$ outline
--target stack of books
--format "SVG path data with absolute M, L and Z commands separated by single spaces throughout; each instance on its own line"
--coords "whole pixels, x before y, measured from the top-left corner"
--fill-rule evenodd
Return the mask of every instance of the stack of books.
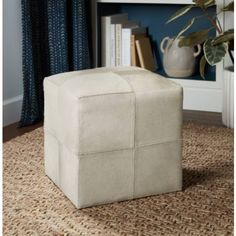
M 153 58 L 151 45 L 150 40 L 147 34 L 147 28 L 143 27 L 140 27 L 138 23 L 134 21 L 128 21 L 128 14 L 116 14 L 114 15 L 106 16 L 102 16 L 101 21 L 101 43 L 102 49 L 101 53 L 102 59 L 102 66 L 108 67 L 117 66 L 137 66 L 153 71 L 156 69 Z

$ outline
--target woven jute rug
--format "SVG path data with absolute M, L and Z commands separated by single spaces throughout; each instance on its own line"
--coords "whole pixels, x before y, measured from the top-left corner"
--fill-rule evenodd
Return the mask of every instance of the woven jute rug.
M 10 141 L 4 144 L 4 182 L 3 186 L 4 228 L 4 235 L 52 235 L 56 236 L 65 235 L 100 235 L 104 236 L 123 235 L 147 236 L 166 235 L 232 235 L 233 227 L 233 131 L 223 127 L 211 127 L 189 123 L 184 125 L 183 132 L 183 171 L 184 191 L 166 194 L 106 205 L 78 210 L 71 203 L 62 193 L 44 174 L 43 159 L 43 130 L 40 128 Z

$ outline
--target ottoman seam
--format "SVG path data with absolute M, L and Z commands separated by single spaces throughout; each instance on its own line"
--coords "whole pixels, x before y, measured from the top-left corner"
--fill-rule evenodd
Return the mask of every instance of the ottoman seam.
M 183 139 L 174 139 L 176 140 L 172 140 L 161 142 L 155 143 L 145 144 L 141 146 L 135 146 L 135 148 L 118 149 L 117 149 L 106 151 L 96 152 L 98 151 L 86 153 L 75 153 L 77 154 L 83 158 L 86 158 L 82 156 L 84 156 L 96 154 L 106 153 L 113 152 L 126 151 L 131 150 L 135 150 L 133 149 L 137 150 L 139 148 L 143 148 L 157 145 L 166 144 L 170 143 L 183 141 Z
M 116 149 L 104 151 L 100 151 L 86 152 L 87 153 L 83 152 L 84 153 L 80 152 L 76 152 L 72 150 L 66 145 L 61 142 L 62 141 L 58 139 L 55 134 L 53 134 L 50 130 L 46 130 L 46 129 L 43 131 L 54 137 L 58 142 L 64 146 L 74 154 L 77 155 L 83 156 L 93 154 L 108 153 L 106 152 L 122 151 L 130 150 L 134 149 L 132 148 L 127 147 L 127 148 Z
M 132 159 L 133 165 L 133 186 L 132 197 L 134 200 L 135 192 L 135 160 L 136 144 L 136 140 L 135 142 L 136 138 L 135 139 L 136 135 L 136 94 L 132 85 L 132 84 L 129 83 L 125 78 L 121 76 L 117 73 L 113 72 L 116 74 L 124 80 L 130 88 L 132 92 L 134 100 L 134 108 L 133 123 L 132 121 L 134 133 L 133 134 L 133 161 Z
M 127 151 L 131 151 L 134 149 L 132 148 L 129 148 L 125 149 L 120 149 L 108 151 L 100 152 L 86 153 L 81 153 L 77 154 L 80 156 L 80 159 L 88 158 L 87 156 L 86 158 L 86 156 L 98 154 L 109 153 L 118 152 Z M 90 158 L 92 157 L 88 157 Z
M 133 92 L 131 91 L 127 92 L 121 92 L 107 93 L 97 94 L 89 95 L 81 96 L 77 96 L 77 97 L 79 100 L 82 99 L 93 97 L 106 96 L 110 95 L 114 95 L 129 94 L 133 94 Z
M 124 151 L 133 150 L 134 148 L 128 148 L 116 149 L 105 151 L 97 151 L 84 153 L 76 152 L 72 151 L 67 145 L 63 144 L 63 146 L 64 146 L 74 154 L 77 155 L 81 156 L 85 156 L 95 154 L 107 153 L 112 152 Z M 151 143 L 143 144 L 136 146 L 135 147 L 135 149 L 145 147 L 157 145 L 168 143 L 176 142 L 181 141 L 183 141 L 183 139 L 181 138 L 178 139 L 170 140 L 159 142 L 155 142 Z M 45 130 L 46 132 L 47 133 L 54 137 L 61 145 L 63 143 L 53 134 L 49 130 Z
M 175 139 L 171 139 L 167 140 L 169 139 L 160 142 L 156 141 L 158 142 L 143 143 L 138 144 L 137 147 L 144 147 L 149 146 L 162 144 L 169 143 L 177 141 L 181 141 L 182 139 L 183 138 L 179 138 Z
M 136 148 L 143 148 L 153 146 L 165 144 L 168 144 L 177 142 L 181 142 L 184 140 L 180 139 L 176 139 L 174 140 L 166 141 L 157 143 L 153 143 L 146 145 L 139 146 Z

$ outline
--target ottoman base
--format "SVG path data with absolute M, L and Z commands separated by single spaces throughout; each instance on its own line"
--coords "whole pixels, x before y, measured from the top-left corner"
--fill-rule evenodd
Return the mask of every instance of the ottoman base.
M 62 144 L 49 132 L 45 132 L 45 170 L 46 174 L 62 191 L 72 202 L 78 209 L 92 206 L 137 198 L 175 191 L 182 190 L 181 144 L 181 141 L 176 141 L 150 145 L 137 148 L 92 154 L 81 155 L 72 153 L 69 149 Z

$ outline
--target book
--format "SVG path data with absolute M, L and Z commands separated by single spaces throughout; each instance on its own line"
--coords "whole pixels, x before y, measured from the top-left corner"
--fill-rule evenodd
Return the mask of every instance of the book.
M 121 66 L 122 64 L 122 28 L 132 27 L 135 28 L 139 27 L 139 24 L 137 22 L 133 21 L 124 21 L 124 22 L 117 24 L 116 25 L 116 35 L 115 39 L 116 43 L 116 48 L 115 52 L 116 56 L 116 66 Z
M 140 64 L 139 57 L 138 57 L 136 45 L 135 41 L 141 38 L 142 38 L 146 37 L 146 33 L 142 33 L 140 34 L 135 34 L 131 35 L 131 64 L 132 66 L 136 66 L 140 67 L 141 66 Z
M 115 24 L 111 24 L 110 29 L 110 45 L 111 43 L 110 48 L 110 66 L 113 66 L 111 67 L 115 66 L 116 62 L 116 42 L 115 33 L 116 35 L 115 28 L 116 25 Z
M 122 28 L 122 65 L 125 66 L 131 66 L 131 35 L 139 34 L 142 33 L 146 33 L 146 28 L 144 27 L 129 27 L 127 28 Z
M 138 28 L 139 26 L 139 24 L 135 21 L 126 21 L 119 24 L 116 24 L 116 66 L 121 66 L 122 64 L 122 28 Z
M 141 38 L 136 40 L 135 42 L 136 42 L 137 51 L 141 66 L 141 67 L 151 71 L 155 71 L 156 68 L 154 63 L 152 51 L 150 41 L 151 40 L 147 37 L 143 38 Z
M 116 56 L 116 66 L 121 66 L 121 52 L 122 54 L 121 50 L 121 46 L 122 48 L 121 44 L 122 24 L 116 24 L 116 31 L 115 29 L 116 33 L 116 54 L 115 52 Z
M 126 21 L 128 20 L 128 15 L 126 14 L 114 14 L 116 15 L 102 16 L 101 19 L 101 50 L 102 62 L 102 66 L 107 66 L 107 67 L 111 66 L 111 46 L 113 51 L 113 49 L 114 45 L 112 45 L 111 40 L 111 24 L 115 24 L 119 22 Z M 114 29 L 113 31 L 113 36 L 114 34 Z

